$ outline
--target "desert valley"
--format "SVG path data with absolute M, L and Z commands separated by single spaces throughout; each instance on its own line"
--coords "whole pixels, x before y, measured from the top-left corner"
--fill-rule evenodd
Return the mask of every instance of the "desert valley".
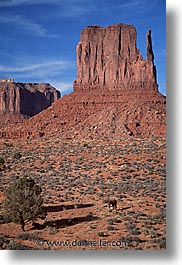
M 121 250 L 166 250 L 166 244 L 166 97 L 158 92 L 157 75 L 152 44 L 152 34 L 150 30 L 146 33 L 146 59 L 144 59 L 136 43 L 136 30 L 134 26 L 123 24 L 115 24 L 107 27 L 95 26 L 89 26 L 83 29 L 76 50 L 77 75 L 73 85 L 73 92 L 62 97 L 57 89 L 46 83 L 19 83 L 9 78 L 0 80 L 0 199 L 1 206 L 0 215 L 0 249 L 43 249 L 60 250 L 64 249 Z M 3 213 L 3 204 L 7 187 L 23 176 L 30 176 L 42 189 L 43 204 L 47 214 L 45 219 L 38 218 L 35 223 L 26 222 L 24 233 L 19 224 L 5 220 Z M 111 200 L 117 200 L 117 208 L 109 208 L 107 203 Z

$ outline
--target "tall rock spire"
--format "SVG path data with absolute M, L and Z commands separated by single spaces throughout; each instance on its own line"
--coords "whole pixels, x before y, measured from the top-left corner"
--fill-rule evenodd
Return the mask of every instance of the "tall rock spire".
M 151 30 L 149 30 L 147 31 L 146 40 L 146 53 L 147 61 L 149 64 L 150 65 L 151 63 L 151 71 L 156 83 L 157 83 L 157 75 L 156 66 L 154 64 L 154 55 L 152 45 L 152 43 Z
M 146 41 L 147 59 L 148 62 L 153 62 L 154 60 L 154 56 L 152 46 L 152 45 L 151 30 L 148 30 L 147 32 Z

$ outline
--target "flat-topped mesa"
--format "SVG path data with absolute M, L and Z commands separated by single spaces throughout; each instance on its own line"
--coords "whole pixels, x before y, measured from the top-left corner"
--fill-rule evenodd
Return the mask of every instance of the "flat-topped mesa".
M 19 114 L 30 117 L 40 112 L 48 107 L 56 100 L 60 97 L 60 92 L 53 87 L 48 83 L 28 83 L 16 82 L 12 79 L 0 79 L 0 115 L 9 114 Z
M 158 86 L 156 80 L 156 68 L 154 64 L 154 57 L 152 48 L 151 29 L 147 33 L 146 43 L 147 57 L 145 61 L 136 45 L 136 30 L 134 26 L 122 24 L 115 24 L 107 27 L 93 26 L 86 27 L 81 33 L 80 41 L 77 46 L 76 50 L 77 60 L 77 77 L 74 83 L 74 91 L 88 90 L 97 89 L 102 90 L 106 89 L 111 90 L 136 90 L 140 89 L 148 91 L 158 91 Z

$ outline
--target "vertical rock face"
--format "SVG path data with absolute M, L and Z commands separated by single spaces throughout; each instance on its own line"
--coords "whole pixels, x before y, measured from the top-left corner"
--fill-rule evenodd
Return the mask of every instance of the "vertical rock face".
M 15 83 L 12 79 L 11 81 L 7 80 L 0 80 L 0 114 L 20 114 L 28 116 L 32 116 L 38 113 L 51 105 L 51 103 L 58 99 L 60 97 L 60 93 L 53 87 L 47 83 Z
M 136 45 L 136 30 L 133 26 L 122 24 L 116 24 L 108 27 L 92 26 L 86 27 L 81 34 L 80 41 L 77 46 L 76 52 L 77 58 L 77 77 L 74 83 L 74 91 L 82 90 L 101 89 L 116 90 L 137 89 L 158 90 L 156 79 L 156 69 L 154 63 L 154 57 L 152 48 L 151 31 L 147 32 L 146 46 L 147 54 L 147 60 L 143 59 Z

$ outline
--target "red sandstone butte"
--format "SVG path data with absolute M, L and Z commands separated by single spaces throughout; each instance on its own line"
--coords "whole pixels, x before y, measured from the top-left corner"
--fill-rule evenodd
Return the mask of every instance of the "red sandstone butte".
M 147 45 L 147 58 L 145 61 L 136 45 L 136 31 L 135 27 L 123 24 L 117 24 L 106 27 L 94 26 L 86 27 L 81 34 L 80 41 L 77 46 L 77 78 L 74 84 L 74 90 L 88 90 L 92 89 L 125 90 L 123 89 L 132 90 L 146 88 L 149 90 L 153 90 L 157 91 L 156 74 L 156 69 L 154 63 L 154 57 L 152 48 L 151 31 L 147 31 L 146 47 Z
M 60 93 L 53 87 L 48 83 L 19 83 L 21 82 L 16 83 L 13 79 L 0 79 L 0 114 L 21 114 L 29 117 L 34 115 L 38 113 L 51 105 L 51 103 L 58 99 L 60 97 Z
M 90 26 L 83 29 L 76 51 L 77 63 L 77 75 L 73 85 L 74 92 L 64 96 L 53 103 L 50 107 L 31 118 L 16 125 L 16 128 L 11 126 L 4 128 L 0 131 L 0 137 L 9 138 L 34 138 L 47 136 L 58 137 L 62 139 L 87 139 L 108 138 L 112 139 L 122 137 L 166 137 L 166 98 L 158 92 L 158 88 L 156 74 L 156 68 L 154 64 L 154 55 L 152 45 L 151 30 L 148 31 L 146 37 L 146 59 L 145 61 L 136 45 L 136 29 L 132 26 L 121 24 L 116 24 L 108 27 Z
M 29 83 L 15 82 L 13 79 L 7 78 L 3 79 L 0 79 L 0 128 L 5 127 L 8 125 L 18 123 L 16 122 L 21 121 L 25 118 L 31 117 L 37 114 L 48 107 L 56 100 L 60 97 L 60 92 L 53 87 L 48 83 Z

